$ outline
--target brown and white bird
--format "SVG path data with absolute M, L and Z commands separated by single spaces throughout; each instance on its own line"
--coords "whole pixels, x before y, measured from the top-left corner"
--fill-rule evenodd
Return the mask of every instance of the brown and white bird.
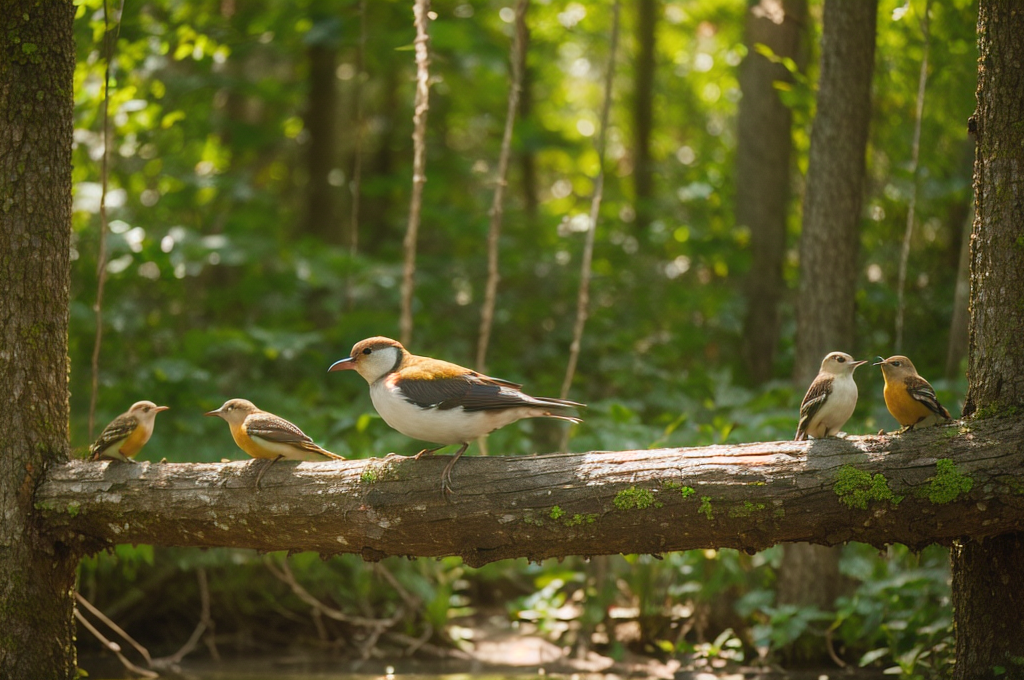
M 885 383 L 884 392 L 885 403 L 889 411 L 902 427 L 901 431 L 940 424 L 952 420 L 949 411 L 941 405 L 932 386 L 918 374 L 912 362 L 905 356 L 897 355 L 883 360 L 881 356 L 876 364 L 881 367 Z
M 451 470 L 471 441 L 523 418 L 548 417 L 575 423 L 583 422 L 570 411 L 584 405 L 567 400 L 534 397 L 521 392 L 521 385 L 484 375 L 453 363 L 411 354 L 397 341 L 384 337 L 373 337 L 357 342 L 349 356 L 331 365 L 328 371 L 355 370 L 369 383 L 371 400 L 376 410 L 388 425 L 406 436 L 441 445 L 432 449 L 425 449 L 418 454 L 431 453 L 447 445 L 462 444 L 442 474 L 442 491 L 450 492 Z
M 109 459 L 125 462 L 135 462 L 132 458 L 137 455 L 150 438 L 153 432 L 156 414 L 169 409 L 169 406 L 158 406 L 150 401 L 139 401 L 132 405 L 130 409 L 116 418 L 105 427 L 97 439 L 90 447 L 91 460 Z
M 795 437 L 796 441 L 806 440 L 808 436 L 818 439 L 836 435 L 854 412 L 858 397 L 858 389 L 853 377 L 854 370 L 868 361 L 856 361 L 848 354 L 841 352 L 832 352 L 823 359 L 819 373 L 810 386 L 802 402 L 800 410 L 800 419 Z
M 258 408 L 250 401 L 243 399 L 231 399 L 215 410 L 205 413 L 206 416 L 220 417 L 228 423 L 233 439 L 240 448 L 252 457 L 269 461 L 259 472 L 256 482 L 257 489 L 263 475 L 273 464 L 282 459 L 304 461 L 345 460 L 344 458 L 320 447 L 299 428 L 287 420 Z

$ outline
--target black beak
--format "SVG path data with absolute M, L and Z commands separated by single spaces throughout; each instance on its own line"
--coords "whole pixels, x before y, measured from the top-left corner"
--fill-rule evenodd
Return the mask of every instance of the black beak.
M 880 356 L 876 357 L 879 360 L 871 365 L 876 366 L 884 364 L 886 360 L 883 357 Z

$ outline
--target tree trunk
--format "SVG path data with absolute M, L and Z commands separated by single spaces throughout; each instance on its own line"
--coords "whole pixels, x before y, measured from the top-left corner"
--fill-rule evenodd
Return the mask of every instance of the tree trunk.
M 67 460 L 69 407 L 67 342 L 69 300 L 73 86 L 75 51 L 72 29 L 75 8 L 70 1 L 11 0 L 0 14 L 0 32 L 4 36 L 0 61 L 0 276 L 0 382 L 4 387 L 0 403 L 0 574 L 0 677 L 9 680 L 76 677 L 73 607 L 77 554 L 41 532 L 32 492 L 50 466 Z
M 799 295 L 795 377 L 801 388 L 811 382 L 826 354 L 834 350 L 854 351 L 854 315 L 862 192 L 871 107 L 870 95 L 874 61 L 877 0 L 825 0 L 817 115 L 813 123 L 801 238 L 801 277 Z M 827 551 L 807 545 L 785 546 L 784 569 L 806 574 L 815 569 L 814 582 L 840 584 L 839 550 Z M 795 604 L 831 610 L 834 599 L 834 589 L 807 589 L 804 583 L 784 579 L 778 584 L 777 599 L 780 604 Z M 789 650 L 795 661 L 824 660 L 826 650 L 822 640 L 805 637 Z
M 973 206 L 962 228 L 962 235 L 958 263 L 952 316 L 951 320 L 945 372 L 945 376 L 951 380 L 962 373 L 962 361 L 968 355 L 969 335 L 970 263 L 971 238 L 974 213 Z
M 800 249 L 801 276 L 799 298 L 795 378 L 800 385 L 809 384 L 819 369 L 822 358 L 831 351 L 853 351 L 855 293 L 858 268 L 859 234 L 868 129 L 871 113 L 871 85 L 874 61 L 877 0 L 825 0 L 820 77 L 816 116 L 813 123 Z
M 1018 412 L 1024 405 L 1024 264 L 1024 193 L 1020 171 L 1024 166 L 1024 130 L 1019 119 L 1024 106 L 1024 14 L 1016 0 L 981 0 L 979 8 L 979 78 L 974 126 L 976 133 L 975 190 L 976 210 L 971 256 L 971 307 L 969 373 L 970 382 L 964 415 L 984 416 L 1002 412 Z M 954 679 L 992 678 L 1001 667 L 1005 677 L 1024 677 L 1024 586 L 1020 583 L 1024 568 L 1024 534 L 1017 533 L 982 542 L 966 539 L 952 551 L 954 613 L 957 631 L 957 662 Z
M 317 551 L 325 554 L 356 553 L 373 560 L 387 555 L 434 556 L 459 555 L 473 566 L 506 558 L 665 552 L 695 548 L 735 548 L 754 552 L 780 542 L 803 541 L 832 545 L 854 540 L 880 546 L 899 541 L 917 549 L 934 542 L 947 544 L 964 535 L 987 539 L 1024 525 L 1024 418 L 1014 416 L 977 421 L 968 428 L 934 428 L 906 435 L 618 452 L 462 458 L 453 471 L 454 494 L 446 500 L 437 488 L 447 455 L 417 460 L 401 456 L 321 463 L 278 463 L 265 474 L 260 491 L 253 488 L 260 461 L 207 464 L 99 463 L 75 461 L 53 469 L 38 489 L 37 502 L 51 531 L 93 550 L 115 543 Z
M 790 167 L 792 115 L 790 109 L 781 101 L 774 85 L 776 81 L 792 82 L 792 78 L 784 66 L 772 62 L 756 50 L 756 45 L 764 44 L 780 57 L 792 58 L 802 67 L 802 38 L 807 17 L 807 0 L 762 0 L 749 9 L 746 22 L 747 55 L 739 71 L 739 82 L 742 95 L 738 115 L 736 222 L 750 229 L 752 262 L 746 286 L 747 312 L 744 328 L 744 354 L 751 383 L 760 384 L 771 378 L 779 330 L 779 307 L 786 289 L 783 276 L 790 194 Z
M 656 32 L 659 4 L 657 0 L 637 0 L 636 46 L 637 50 L 635 70 L 633 109 L 634 147 L 634 162 L 633 173 L 635 197 L 634 202 L 635 219 L 634 226 L 638 235 L 644 232 L 650 223 L 654 193 L 654 179 L 650 149 L 650 140 L 653 127 L 653 101 L 656 66 Z
M 332 44 L 316 43 L 308 47 L 309 79 L 308 108 L 305 121 L 309 136 L 307 143 L 308 183 L 307 191 L 306 232 L 328 242 L 340 242 L 342 234 L 337 224 L 335 210 L 335 189 L 329 182 L 330 173 L 336 166 L 336 139 L 337 93 L 336 80 L 337 48 Z

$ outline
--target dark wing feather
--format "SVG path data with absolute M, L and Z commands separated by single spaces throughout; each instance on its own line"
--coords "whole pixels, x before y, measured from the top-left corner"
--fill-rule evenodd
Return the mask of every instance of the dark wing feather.
M 97 439 L 90 448 L 93 460 L 98 459 L 109 448 L 128 437 L 139 425 L 138 421 L 133 415 L 123 414 L 116 418 L 106 426 Z
M 312 442 L 311 438 L 300 430 L 297 426 L 284 419 L 269 413 L 256 413 L 248 416 L 245 421 L 245 428 L 249 436 L 255 436 L 265 440 L 278 443 L 299 444 Z
M 269 413 L 264 412 L 249 415 L 245 421 L 245 431 L 251 437 L 256 437 L 271 442 L 291 445 L 302 450 L 322 455 L 328 458 L 344 460 L 344 458 L 322 448 L 296 426 L 289 421 Z
M 951 419 L 951 416 L 947 409 L 941 405 L 933 388 L 925 379 L 915 375 L 916 376 L 908 376 L 905 380 L 905 385 L 908 392 L 913 398 L 924 405 L 931 411 L 937 415 L 946 419 Z
M 405 400 L 424 408 L 437 408 L 444 410 L 462 407 L 467 411 L 501 410 L 522 407 L 555 408 L 575 408 L 582 405 L 564 400 L 532 397 L 521 392 L 517 384 L 472 373 L 468 373 L 458 376 L 432 380 L 403 380 L 396 383 Z
M 815 415 L 825 403 L 832 390 L 834 379 L 830 376 L 818 376 L 811 384 L 801 404 L 800 413 L 800 419 L 795 439 L 798 441 L 806 439 L 806 429 Z

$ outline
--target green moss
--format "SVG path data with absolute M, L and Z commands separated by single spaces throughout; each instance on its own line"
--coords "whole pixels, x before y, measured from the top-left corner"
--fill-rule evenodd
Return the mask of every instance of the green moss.
M 70 517 L 75 517 L 79 514 L 80 510 L 80 504 L 73 502 L 69 503 L 66 509 L 67 512 Z
M 369 462 L 360 475 L 360 481 L 365 484 L 372 484 L 389 479 L 393 479 L 397 476 L 395 466 L 390 462 Z
M 845 464 L 839 471 L 833 489 L 840 501 L 849 508 L 862 509 L 867 509 L 869 502 L 887 501 L 895 505 L 899 503 L 903 497 L 895 495 L 883 474 L 873 475 Z
M 998 401 L 978 408 L 975 412 L 972 419 L 981 420 L 1002 416 L 1007 416 L 1011 417 L 1017 415 L 1021 412 L 1021 408 L 1015 405 L 1005 405 Z
M 56 506 L 52 502 L 46 501 L 37 501 L 34 505 L 35 509 L 40 511 L 47 512 L 51 512 L 56 510 Z
M 776 519 L 781 519 L 785 517 L 785 511 L 783 507 L 776 507 L 773 512 L 773 517 Z
M 766 509 L 765 503 L 755 503 L 748 501 L 744 501 L 743 505 L 730 508 L 728 516 L 733 518 L 748 517 L 755 513 L 760 512 Z
M 703 496 L 699 507 L 698 512 L 704 514 L 708 520 L 713 520 L 713 513 L 710 496 Z
M 647 489 L 638 489 L 634 486 L 619 492 L 614 499 L 614 504 L 617 509 L 621 510 L 646 509 L 655 504 L 653 492 Z
M 562 517 L 566 512 L 556 505 L 551 508 L 549 515 L 552 520 L 557 520 Z
M 685 499 L 695 494 L 695 490 L 691 487 L 683 485 L 682 483 L 671 480 L 661 481 L 662 488 L 669 491 L 678 491 L 683 498 Z
M 563 524 L 568 527 L 573 527 L 580 526 L 584 524 L 592 524 L 596 521 L 598 516 L 595 514 L 584 514 L 576 513 L 570 518 L 563 521 Z
M 946 504 L 954 501 L 962 495 L 968 493 L 973 487 L 974 482 L 972 478 L 961 473 L 951 459 L 939 459 L 936 463 L 936 475 L 930 479 L 928 485 L 924 489 L 923 494 L 931 502 L 935 504 Z

